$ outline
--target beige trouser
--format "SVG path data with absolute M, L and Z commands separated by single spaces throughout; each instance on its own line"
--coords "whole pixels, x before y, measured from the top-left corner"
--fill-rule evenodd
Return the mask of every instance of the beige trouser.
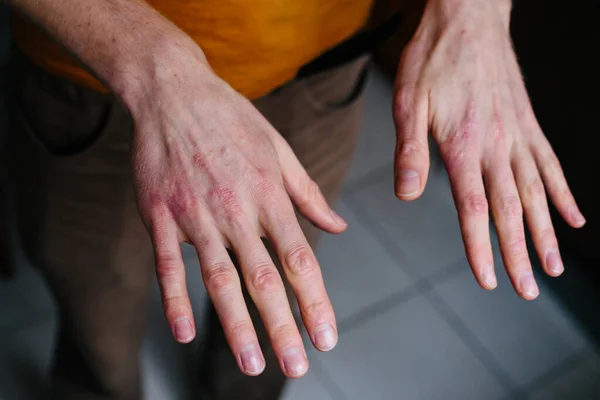
M 141 398 L 140 371 L 140 347 L 144 333 L 149 290 L 153 277 L 153 254 L 148 236 L 139 218 L 132 189 L 129 152 L 133 126 L 129 115 L 112 97 L 97 93 L 50 75 L 17 53 L 13 62 L 10 98 L 11 129 L 8 146 L 9 174 L 16 188 L 21 238 L 26 252 L 41 270 L 59 304 L 60 321 L 53 373 L 53 395 L 59 400 L 84 399 L 132 400 Z M 298 81 L 294 81 L 253 103 L 289 142 L 300 160 L 331 203 L 339 193 L 355 144 L 362 108 L 362 96 L 367 60 L 363 58 L 347 65 Z M 252 313 L 263 346 L 268 367 L 260 377 L 250 378 L 242 374 L 228 348 L 214 312 L 209 313 L 207 343 L 199 361 L 203 389 L 211 399 L 277 399 L 285 381 L 267 341 L 257 312 L 253 308 Z M 302 219 L 300 224 L 312 245 L 317 241 L 317 230 Z

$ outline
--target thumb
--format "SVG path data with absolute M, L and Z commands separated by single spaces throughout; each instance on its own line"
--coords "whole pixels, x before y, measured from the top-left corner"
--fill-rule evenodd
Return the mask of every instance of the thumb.
M 284 184 L 288 194 L 300 213 L 315 226 L 329 233 L 337 234 L 342 232 L 346 229 L 347 224 L 330 206 L 321 191 L 318 185 L 308 174 L 286 141 L 277 133 L 274 142 L 277 153 L 278 151 Z
M 428 119 L 429 107 L 427 93 L 413 88 L 401 88 L 397 89 L 394 97 L 393 114 L 396 130 L 397 142 L 395 152 L 395 195 L 402 200 L 413 200 L 419 197 L 423 192 L 428 176 L 430 162 L 428 144 Z

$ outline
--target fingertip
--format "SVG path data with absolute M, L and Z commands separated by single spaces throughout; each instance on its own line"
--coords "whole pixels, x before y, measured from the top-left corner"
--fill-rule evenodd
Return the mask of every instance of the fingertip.
M 338 340 L 338 335 L 332 324 L 326 323 L 316 328 L 312 336 L 312 341 L 316 349 L 322 352 L 327 352 L 333 350 L 337 344 Z
M 493 265 L 488 265 L 490 266 L 486 266 L 481 274 L 479 282 L 482 288 L 489 291 L 493 290 L 497 288 L 497 280 Z
M 576 205 L 572 205 L 569 209 L 568 213 L 569 217 L 569 222 L 571 226 L 575 228 L 579 228 L 583 227 L 586 223 L 586 219 L 585 218 L 579 209 Z
M 536 299 L 539 295 L 539 289 L 532 273 L 524 273 L 519 280 L 517 289 L 519 294 L 523 299 L 528 300 L 532 300 Z
M 335 231 L 340 233 L 346 230 L 348 226 L 347 222 L 334 210 L 330 208 L 330 215 L 332 222 L 332 227 Z
M 401 169 L 396 172 L 395 183 L 395 194 L 398 199 L 406 201 L 416 200 L 421 194 L 423 190 L 422 187 L 423 186 L 422 177 L 417 171 L 408 169 Z
M 188 317 L 180 317 L 175 320 L 172 325 L 173 334 L 175 338 L 179 343 L 184 344 L 188 344 L 194 340 L 196 334 L 194 326 Z
M 545 259 L 545 269 L 547 274 L 552 277 L 557 277 L 561 275 L 564 271 L 564 266 L 558 248 L 551 248 L 546 252 Z
M 265 370 L 266 364 L 264 357 L 260 348 L 257 344 L 250 344 L 241 349 L 238 359 L 238 361 L 241 371 L 245 374 L 249 376 L 258 376 Z
M 296 379 L 305 376 L 308 371 L 309 367 L 308 359 L 304 350 L 302 347 L 293 347 L 286 350 L 283 355 L 282 364 L 282 369 L 285 374 L 288 378 Z

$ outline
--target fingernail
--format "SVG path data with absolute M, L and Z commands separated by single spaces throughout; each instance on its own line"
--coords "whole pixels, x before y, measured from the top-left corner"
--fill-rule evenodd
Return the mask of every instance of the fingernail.
M 556 274 L 560 274 L 564 271 L 564 267 L 558 249 L 551 249 L 547 251 L 546 258 L 546 263 L 549 270 Z
M 241 350 L 240 355 L 242 367 L 245 372 L 252 375 L 257 375 L 261 373 L 264 369 L 265 363 L 264 359 L 260 351 L 258 346 L 254 344 L 250 344 Z
M 419 175 L 416 171 L 408 170 L 400 170 L 397 175 L 397 194 L 401 196 L 409 196 L 414 194 L 418 192 L 420 188 L 420 179 Z
M 497 280 L 494 271 L 493 266 L 489 266 L 483 271 L 482 276 L 482 280 L 485 285 L 489 288 L 494 290 L 497 286 Z
M 337 342 L 337 336 L 333 327 L 329 324 L 323 324 L 316 329 L 313 336 L 315 345 L 319 350 L 324 351 L 328 351 L 332 350 L 335 346 Z
M 178 341 L 182 343 L 187 343 L 192 341 L 195 335 L 194 330 L 190 321 L 188 318 L 180 318 L 174 322 L 174 328 L 173 328 L 175 336 Z
M 283 361 L 283 366 L 285 371 L 287 375 L 294 377 L 298 377 L 304 375 L 308 368 L 308 363 L 304 351 L 299 347 L 294 347 L 286 350 L 284 354 Z
M 572 219 L 576 224 L 581 225 L 585 224 L 586 220 L 585 218 L 580 211 L 577 206 L 572 206 L 570 210 L 570 215 Z
M 525 273 L 520 277 L 519 284 L 519 289 L 522 294 L 528 298 L 532 299 L 536 298 L 539 294 L 539 290 L 535 281 L 534 276 L 530 273 Z
M 342 226 L 346 226 L 347 224 L 345 220 L 335 211 L 332 209 L 330 210 L 331 214 L 331 215 L 335 223 Z

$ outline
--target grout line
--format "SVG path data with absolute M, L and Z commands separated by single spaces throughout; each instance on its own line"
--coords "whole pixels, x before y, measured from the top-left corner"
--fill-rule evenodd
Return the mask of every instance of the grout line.
M 431 281 L 435 280 L 436 283 L 440 283 L 462 272 L 464 267 L 463 262 L 459 262 L 454 265 L 435 274 L 428 278 L 423 278 L 402 289 L 397 292 L 362 309 L 340 321 L 337 326 L 341 335 L 368 321 L 402 304 L 411 300 L 420 294 L 431 289 Z
M 356 216 L 359 221 L 388 254 L 396 263 L 398 267 L 409 275 L 409 277 L 417 281 L 424 279 L 428 280 L 432 282 L 431 278 L 442 272 L 451 266 L 455 266 L 457 262 L 450 264 L 428 277 L 423 278 L 416 273 L 416 269 L 409 260 L 406 254 L 390 237 L 384 230 L 382 226 L 375 220 L 369 212 L 355 196 L 350 192 L 346 192 L 341 200 L 346 203 Z M 464 263 L 464 258 L 459 261 Z M 403 266 L 409 267 L 404 268 Z
M 418 282 L 393 294 L 371 305 L 344 319 L 338 323 L 338 330 L 341 335 L 386 312 L 401 304 L 406 302 L 414 298 L 421 293 Z
M 546 386 L 546 384 L 561 377 L 581 365 L 587 360 L 592 358 L 589 354 L 589 349 L 584 349 L 573 354 L 548 370 L 541 375 L 522 387 L 521 390 L 527 393 L 531 393 Z
M 517 388 L 517 386 L 503 369 L 494 356 L 469 328 L 468 326 L 454 310 L 449 306 L 437 292 L 433 288 L 424 295 L 431 304 L 453 329 L 476 357 L 501 384 L 507 389 L 515 395 L 522 397 L 522 393 Z
M 326 391 L 333 400 L 347 400 L 346 396 L 341 389 L 330 376 L 325 366 L 320 363 L 317 359 L 310 360 L 311 368 L 313 371 L 316 378 Z
M 522 397 L 522 394 L 517 390 L 515 385 L 495 358 L 483 344 L 479 341 L 477 337 L 461 319 L 449 305 L 434 291 L 432 282 L 429 278 L 425 278 L 423 282 L 423 287 L 426 291 L 425 296 L 439 314 L 459 336 L 465 345 L 470 349 L 472 353 L 505 388 L 511 392 L 517 397 Z M 389 237 L 383 230 L 381 226 L 369 213 L 362 204 L 350 191 L 345 194 L 345 199 L 352 208 L 358 219 L 396 262 L 399 268 L 403 269 L 410 277 L 416 278 L 416 274 L 415 269 L 409 261 L 405 253 Z M 402 268 L 403 265 L 409 268 Z

